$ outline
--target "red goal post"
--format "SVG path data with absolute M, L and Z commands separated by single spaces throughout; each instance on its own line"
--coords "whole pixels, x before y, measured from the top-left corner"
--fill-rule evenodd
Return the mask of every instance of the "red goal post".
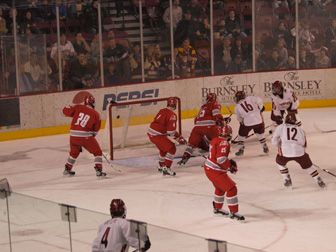
M 126 112 L 130 112 L 126 115 L 123 115 L 124 119 L 122 123 L 119 127 L 124 128 L 123 134 L 126 139 L 127 133 L 129 127 L 138 123 L 131 120 L 131 118 L 137 118 L 140 113 L 140 116 L 147 118 L 143 122 L 140 120 L 139 124 L 146 124 L 148 130 L 149 125 L 153 120 L 156 115 L 159 111 L 167 106 L 167 100 L 171 97 L 166 97 L 164 98 L 150 99 L 125 102 L 111 103 L 108 108 L 108 114 L 106 123 L 109 137 L 109 151 L 111 161 L 115 158 L 114 155 L 115 144 L 113 135 L 115 130 L 115 126 L 119 126 L 117 121 L 121 119 L 118 111 L 117 113 L 115 109 L 122 108 L 126 108 Z M 175 111 L 177 115 L 177 131 L 181 134 L 182 130 L 181 117 L 181 101 L 179 97 L 175 97 L 177 98 L 177 107 Z M 133 106 L 137 106 L 137 110 L 133 112 Z M 146 107 L 147 109 L 139 109 L 138 107 Z M 143 132 L 140 133 L 147 134 L 147 130 L 145 133 Z M 122 148 L 128 146 L 121 146 Z M 140 141 L 138 145 L 141 145 Z

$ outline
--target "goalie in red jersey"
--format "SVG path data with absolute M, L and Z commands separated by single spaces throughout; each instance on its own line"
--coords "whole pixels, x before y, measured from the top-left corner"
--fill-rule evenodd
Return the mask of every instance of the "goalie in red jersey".
M 189 159 L 193 153 L 195 148 L 199 148 L 204 149 L 204 145 L 208 144 L 214 138 L 219 136 L 219 128 L 225 124 L 230 122 L 230 117 L 224 119 L 221 113 L 221 105 L 217 101 L 217 97 L 215 93 L 209 93 L 206 98 L 206 102 L 200 109 L 198 114 L 195 118 L 194 123 L 195 125 L 191 133 L 189 138 L 187 147 L 185 150 L 181 160 L 177 164 L 181 166 L 185 164 Z
M 232 137 L 232 128 L 228 125 L 224 125 L 221 129 L 220 136 L 215 138 L 210 142 L 209 153 L 207 160 L 205 161 L 204 168 L 207 177 L 211 181 L 215 188 L 215 194 L 213 204 L 213 210 L 214 214 L 219 215 L 228 216 L 232 219 L 245 220 L 245 217 L 239 214 L 238 213 L 238 203 L 237 190 L 236 183 L 228 176 L 227 172 L 229 171 L 234 174 L 237 172 L 237 166 L 236 162 L 228 157 L 230 150 L 230 141 Z M 222 209 L 224 203 L 225 195 L 230 212 Z
M 171 166 L 176 152 L 176 148 L 174 143 L 167 136 L 173 136 L 175 140 L 182 144 L 186 143 L 185 139 L 176 131 L 177 117 L 173 110 L 175 110 L 177 105 L 177 97 L 170 97 L 167 102 L 167 108 L 161 109 L 155 117 L 154 121 L 151 123 L 147 133 L 151 142 L 154 143 L 160 152 L 159 157 L 159 162 L 158 171 L 163 173 L 165 175 L 175 176 L 177 174 L 171 170 Z
M 71 124 L 70 133 L 70 151 L 63 175 L 75 175 L 75 171 L 72 171 L 73 166 L 83 147 L 95 156 L 94 162 L 95 164 L 94 168 L 96 172 L 96 177 L 105 177 L 106 173 L 102 172 L 102 152 L 100 147 L 95 137 L 99 130 L 101 125 L 101 121 L 99 113 L 94 109 L 95 105 L 95 98 L 91 95 L 89 95 L 84 98 L 84 105 L 80 104 L 72 106 L 67 106 L 63 108 L 61 112 L 63 116 L 73 117 Z

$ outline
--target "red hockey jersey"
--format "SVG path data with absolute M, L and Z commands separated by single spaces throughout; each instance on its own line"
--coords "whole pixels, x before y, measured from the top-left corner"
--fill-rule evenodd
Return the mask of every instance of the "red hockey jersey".
M 156 135 L 168 135 L 172 136 L 176 135 L 176 127 L 177 117 L 175 113 L 170 109 L 168 108 L 164 108 L 159 111 L 154 120 L 150 125 L 148 132 L 148 134 L 155 136 Z
M 230 166 L 231 165 L 228 157 L 230 150 L 230 144 L 226 139 L 219 137 L 217 137 L 212 140 L 211 141 L 209 147 L 209 154 L 207 159 L 205 163 L 207 167 L 208 167 L 215 170 L 223 171 L 228 171 L 228 170 Z
M 200 110 L 198 115 L 196 116 L 194 122 L 196 127 L 197 126 L 208 126 L 215 125 L 217 121 L 222 119 L 221 110 L 221 106 L 217 101 L 213 100 L 203 105 Z
M 101 124 L 101 121 L 99 113 L 95 110 L 94 109 L 84 105 L 78 105 L 70 106 L 71 105 L 64 107 L 61 112 L 63 116 L 73 117 L 71 124 L 70 132 L 70 136 L 81 137 L 89 137 L 93 135 L 95 136 L 98 132 L 100 128 Z

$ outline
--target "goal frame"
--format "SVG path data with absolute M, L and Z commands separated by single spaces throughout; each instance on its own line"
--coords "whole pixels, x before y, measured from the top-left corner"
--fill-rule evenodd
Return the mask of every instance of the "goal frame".
M 114 160 L 113 147 L 113 121 L 112 119 L 114 115 L 113 114 L 112 109 L 113 107 L 122 106 L 132 105 L 136 104 L 149 103 L 165 101 L 172 97 L 171 96 L 169 97 L 153 99 L 139 100 L 127 102 L 111 102 L 111 103 L 108 108 L 108 118 L 107 118 L 109 125 L 109 133 L 110 153 L 110 160 Z M 181 116 L 181 100 L 179 97 L 175 97 L 177 100 L 177 111 L 176 109 L 177 117 L 177 126 L 178 132 L 180 135 L 182 131 Z M 155 114 L 159 112 L 157 111 L 156 110 Z

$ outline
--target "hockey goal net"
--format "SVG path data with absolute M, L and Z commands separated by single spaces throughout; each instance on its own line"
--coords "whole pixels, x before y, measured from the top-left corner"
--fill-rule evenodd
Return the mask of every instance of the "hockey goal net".
M 111 160 L 117 159 L 128 158 L 135 153 L 139 155 L 149 155 L 154 150 L 157 155 L 157 150 L 150 141 L 147 135 L 147 132 L 149 125 L 154 119 L 159 110 L 167 107 L 167 101 L 170 97 L 162 98 L 113 103 L 108 106 L 107 111 L 107 117 L 105 127 L 98 135 L 97 137 L 104 154 Z M 181 133 L 181 103 L 180 98 L 177 97 L 178 104 L 175 112 L 177 116 L 177 131 Z M 136 149 L 135 151 L 131 151 L 131 149 Z

